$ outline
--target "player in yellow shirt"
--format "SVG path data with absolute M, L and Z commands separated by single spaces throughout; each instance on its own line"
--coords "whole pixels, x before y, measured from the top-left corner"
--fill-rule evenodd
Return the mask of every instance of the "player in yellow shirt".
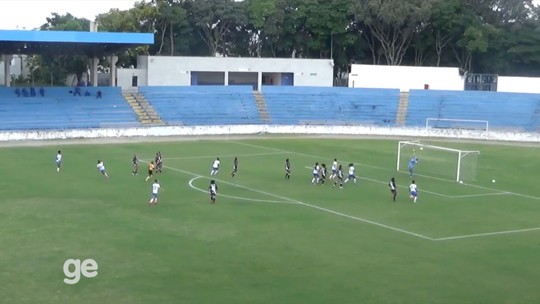
M 148 168 L 148 175 L 146 179 L 144 180 L 147 181 L 151 178 L 153 177 L 155 166 L 154 162 L 153 161 L 149 163 Z

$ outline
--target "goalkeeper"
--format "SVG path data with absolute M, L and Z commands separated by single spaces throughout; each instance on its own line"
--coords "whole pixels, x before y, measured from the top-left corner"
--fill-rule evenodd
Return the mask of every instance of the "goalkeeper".
M 413 156 L 410 160 L 408 166 L 409 171 L 410 173 L 410 177 L 412 178 L 414 174 L 414 168 L 417 163 L 418 163 L 418 158 L 415 156 Z

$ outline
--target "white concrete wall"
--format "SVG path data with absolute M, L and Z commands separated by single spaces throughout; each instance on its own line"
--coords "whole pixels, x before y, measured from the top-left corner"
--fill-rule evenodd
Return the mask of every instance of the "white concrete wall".
M 458 68 L 438 67 L 397 66 L 369 65 L 355 65 L 351 65 L 351 72 L 349 75 L 349 87 L 362 88 L 391 88 L 406 91 L 413 89 L 424 89 L 424 85 L 429 85 L 429 89 L 436 90 L 464 90 L 464 77 L 460 76 Z
M 294 86 L 324 86 L 328 87 L 333 85 L 333 61 L 329 59 L 297 59 L 263 58 L 198 57 L 141 56 L 138 60 L 138 68 L 143 69 L 147 66 L 148 74 L 148 86 L 187 86 L 191 84 L 190 71 L 220 71 L 241 72 L 294 73 Z
M 540 93 L 540 78 L 530 77 L 518 77 L 498 76 L 497 92 L 502 92 L 525 93 Z
M 141 86 L 145 86 L 147 85 L 147 81 L 146 70 L 140 69 L 132 69 L 118 68 L 117 71 L 117 86 L 125 89 L 133 87 L 132 86 L 132 77 L 137 75 L 138 79 L 138 85 Z
M 540 133 L 489 132 L 489 135 L 469 130 L 442 129 L 434 130 L 427 130 L 423 128 L 402 128 L 367 126 L 317 126 L 295 125 L 223 125 L 219 126 L 174 126 L 139 128 L 112 128 L 90 129 L 18 131 L 0 131 L 0 142 L 7 141 L 17 141 L 63 139 L 136 137 L 159 136 L 190 136 L 213 135 L 272 134 L 301 134 L 332 135 L 359 135 L 424 138 L 438 137 L 439 138 L 492 140 L 501 141 L 530 142 L 540 143 Z

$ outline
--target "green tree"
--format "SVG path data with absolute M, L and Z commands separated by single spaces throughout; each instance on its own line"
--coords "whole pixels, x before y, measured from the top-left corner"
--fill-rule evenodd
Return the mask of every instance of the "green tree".
M 368 42 L 373 44 L 373 40 L 377 40 L 386 63 L 390 65 L 400 65 L 409 47 L 414 36 L 424 28 L 426 22 L 430 17 L 433 1 L 431 0 L 362 0 L 356 2 L 352 9 L 357 21 L 369 29 L 369 35 L 363 35 L 368 38 Z M 373 48 L 374 53 L 377 51 Z
M 62 78 L 64 81 L 68 75 L 72 74 L 76 75 L 77 81 L 81 81 L 83 75 L 88 69 L 88 58 L 85 56 L 80 54 L 70 53 L 68 48 L 68 50 L 65 54 L 59 55 L 53 52 L 46 52 L 38 59 L 31 59 L 36 60 L 40 65 L 33 68 L 36 75 L 44 75 L 52 71 L 55 83 L 62 82 Z M 82 18 L 77 18 L 70 14 L 61 15 L 56 13 L 52 13 L 51 17 L 46 18 L 47 22 L 40 27 L 40 29 L 45 31 L 49 30 L 60 31 L 88 31 L 90 22 L 89 20 Z M 47 83 L 47 79 L 40 79 L 40 82 Z
M 242 19 L 243 15 L 239 4 L 233 0 L 191 0 L 185 3 L 189 12 L 188 17 L 190 22 L 194 27 L 200 38 L 207 45 L 209 56 L 214 56 L 218 54 L 227 55 L 228 52 L 226 46 L 232 31 L 236 30 L 237 26 L 242 24 Z

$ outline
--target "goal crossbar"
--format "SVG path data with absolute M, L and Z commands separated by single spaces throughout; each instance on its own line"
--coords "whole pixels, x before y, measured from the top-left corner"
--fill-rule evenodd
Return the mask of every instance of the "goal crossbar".
M 455 159 L 456 163 L 455 174 L 455 179 L 457 183 L 461 180 L 462 170 L 462 160 L 467 156 L 473 154 L 480 155 L 480 151 L 474 150 L 461 150 L 457 149 L 438 146 L 426 144 L 424 144 L 418 141 L 398 141 L 397 161 L 396 170 L 400 171 L 402 151 L 402 147 L 407 146 L 413 146 L 418 148 L 431 150 L 444 151 L 457 154 L 457 157 Z M 413 151 L 414 154 L 414 148 Z
M 446 118 L 426 118 L 425 126 L 425 130 L 429 132 L 430 130 L 439 129 L 444 129 L 465 130 L 471 132 L 480 132 L 481 136 L 487 137 L 489 132 L 489 121 L 485 120 L 464 119 Z

